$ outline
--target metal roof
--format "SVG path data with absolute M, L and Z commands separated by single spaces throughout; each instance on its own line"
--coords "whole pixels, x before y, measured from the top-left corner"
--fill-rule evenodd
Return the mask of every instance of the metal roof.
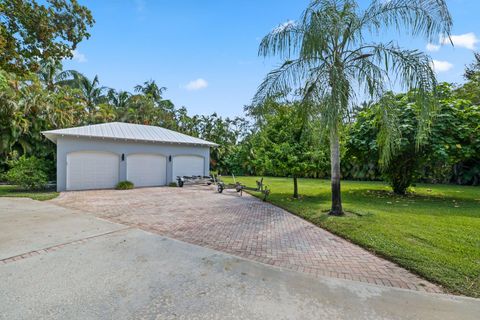
M 64 136 L 81 137 L 109 139 L 152 142 L 179 144 L 209 146 L 218 146 L 217 144 L 157 126 L 142 125 L 118 122 L 112 122 L 71 128 L 43 131 L 42 134 L 55 143 L 58 137 Z

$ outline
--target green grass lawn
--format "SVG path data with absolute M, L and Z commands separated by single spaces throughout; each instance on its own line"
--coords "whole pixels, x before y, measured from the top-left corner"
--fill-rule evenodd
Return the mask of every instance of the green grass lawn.
M 45 191 L 26 191 L 21 189 L 17 186 L 7 185 L 0 185 L 0 197 L 26 197 L 35 200 L 43 201 L 52 199 L 58 196 L 60 194 L 52 190 Z
M 348 212 L 345 217 L 333 217 L 327 215 L 330 204 L 330 182 L 326 180 L 308 179 L 300 179 L 299 186 L 301 200 L 292 199 L 293 185 L 292 180 L 287 178 L 265 178 L 264 183 L 273 191 L 267 200 L 311 222 L 362 246 L 377 254 L 385 257 L 431 281 L 443 285 L 449 292 L 476 297 L 480 297 L 480 187 L 419 184 L 411 189 L 411 194 L 404 197 L 393 195 L 386 183 L 376 182 L 342 181 L 342 192 L 344 210 Z M 238 177 L 237 180 L 248 186 L 255 186 L 256 177 Z M 225 182 L 232 182 L 232 178 L 222 177 Z

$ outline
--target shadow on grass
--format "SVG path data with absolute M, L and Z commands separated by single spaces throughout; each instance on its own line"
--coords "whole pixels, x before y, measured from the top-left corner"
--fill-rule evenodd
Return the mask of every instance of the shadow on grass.
M 395 194 L 393 191 L 386 190 L 364 189 L 358 189 L 352 190 L 347 192 L 347 194 L 351 194 L 365 196 L 369 197 L 384 198 L 398 199 L 409 200 L 407 199 L 416 200 L 418 199 L 423 200 L 441 201 L 446 200 L 453 200 L 465 202 L 471 201 L 472 202 L 476 202 L 471 199 L 467 199 L 459 197 L 455 197 L 447 195 L 443 195 L 433 194 L 429 195 L 421 194 L 417 192 L 409 192 L 404 195 Z
M 442 210 L 450 207 L 453 211 L 458 209 L 458 212 L 449 212 L 449 214 L 453 214 L 457 216 L 463 216 L 480 218 L 480 200 L 462 198 L 449 195 L 441 195 L 435 194 L 429 195 L 409 192 L 405 196 L 394 194 L 392 191 L 382 190 L 360 189 L 350 191 L 345 197 L 349 202 L 353 203 L 357 202 L 364 203 L 368 201 L 368 205 L 377 206 L 379 210 L 386 205 L 399 204 L 403 203 L 409 206 L 411 212 L 409 213 L 416 213 L 424 215 L 442 215 L 447 214 Z M 412 209 L 417 212 L 411 211 L 412 207 L 419 210 Z M 474 211 L 475 207 L 479 210 Z M 443 209 L 439 211 L 436 209 Z
M 362 189 L 346 190 L 342 195 L 348 211 L 346 216 L 368 217 L 374 215 L 376 211 L 397 212 L 401 211 L 399 205 L 405 205 L 405 210 L 412 214 L 437 216 L 447 214 L 443 209 L 449 208 L 454 211 L 447 212 L 451 215 L 480 218 L 480 200 L 460 198 L 454 196 L 448 195 L 409 193 L 403 196 L 395 194 L 391 191 L 387 190 L 379 190 L 367 188 Z M 307 219 L 322 222 L 331 217 L 327 215 L 330 204 L 330 193 L 325 191 L 315 194 L 303 195 L 298 199 L 294 199 L 290 193 L 272 193 L 269 197 L 267 201 L 283 208 Z M 260 197 L 256 193 L 255 196 Z M 479 209 L 475 212 L 475 208 Z
M 329 215 L 330 207 L 330 194 L 312 195 L 301 195 L 299 199 L 292 198 L 291 194 L 283 193 L 278 193 L 270 196 L 267 201 L 272 204 L 282 208 L 315 224 L 331 219 L 340 219 L 348 217 L 365 217 L 373 215 L 373 213 L 365 210 L 355 211 L 347 210 L 343 216 L 337 216 Z M 257 193 L 253 195 L 260 197 Z

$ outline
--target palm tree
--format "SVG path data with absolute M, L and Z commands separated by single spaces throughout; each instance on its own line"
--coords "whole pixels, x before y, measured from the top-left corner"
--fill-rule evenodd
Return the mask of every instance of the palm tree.
M 167 111 L 173 111 L 174 107 L 173 103 L 169 100 L 163 99 L 163 95 L 167 88 L 165 87 L 159 87 L 154 80 L 150 80 L 143 83 L 143 85 L 138 85 L 134 87 L 135 92 L 141 93 L 146 96 L 152 98 L 156 105 L 161 108 Z
M 55 84 L 60 85 L 68 86 L 72 88 L 80 90 L 83 99 L 84 99 L 87 106 L 90 110 L 93 110 L 97 104 L 107 101 L 107 97 L 104 93 L 109 88 L 100 85 L 99 79 L 97 75 L 95 76 L 93 80 L 88 79 L 85 75 L 77 71 L 73 70 L 66 70 L 62 72 L 56 77 L 59 79 Z
M 424 37 L 431 42 L 438 41 L 439 33 L 449 38 L 452 22 L 445 0 L 375 0 L 365 9 L 360 9 L 356 0 L 315 0 L 310 3 L 299 21 L 285 23 L 266 35 L 261 42 L 259 49 L 259 56 L 279 56 L 285 60 L 283 64 L 269 73 L 259 87 L 253 101 L 257 105 L 276 95 L 281 94 L 286 98 L 294 94 L 299 94 L 302 100 L 312 103 L 330 141 L 332 206 L 329 214 L 343 215 L 340 184 L 340 145 L 339 138 L 343 120 L 354 102 L 356 92 L 362 91 L 372 99 L 378 99 L 393 82 L 404 88 L 415 89 L 417 101 L 422 107 L 423 119 L 429 114 L 434 105 L 431 93 L 435 91 L 436 81 L 431 65 L 431 59 L 421 51 L 401 49 L 395 42 L 381 43 L 366 40 L 367 34 L 374 38 L 387 30 L 394 30 L 400 33 Z M 389 130 L 392 126 L 385 126 L 383 133 L 384 148 L 382 154 L 382 159 L 387 162 L 396 145 L 394 137 L 395 130 Z M 424 125 L 418 136 L 419 141 L 426 131 L 428 122 L 423 120 Z M 388 106 L 381 110 L 386 121 L 390 120 Z
M 145 94 L 143 95 L 151 96 L 155 101 L 159 101 L 162 100 L 162 96 L 164 92 L 165 92 L 167 88 L 165 87 L 158 87 L 158 86 L 154 80 L 149 80 L 151 81 L 146 81 L 141 85 L 136 85 L 134 89 L 136 93 L 137 92 Z
M 120 90 L 121 91 L 117 91 L 114 89 L 109 89 L 107 95 L 109 102 L 117 109 L 123 109 L 127 108 L 128 103 L 128 99 L 132 96 L 129 92 Z

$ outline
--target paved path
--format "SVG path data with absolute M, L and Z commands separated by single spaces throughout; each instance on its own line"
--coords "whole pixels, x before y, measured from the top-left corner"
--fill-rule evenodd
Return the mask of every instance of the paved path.
M 388 261 L 382 259 L 355 245 L 281 209 L 248 195 L 241 197 L 236 193 L 217 194 L 212 188 L 190 186 L 183 188 L 147 188 L 124 191 L 107 190 L 95 191 L 67 192 L 50 202 L 61 206 L 88 211 L 99 217 L 184 241 L 260 262 L 318 276 L 325 276 L 363 282 L 385 286 L 432 292 L 443 292 L 439 287 L 426 281 Z
M 0 198 L 0 252 L 3 257 L 11 255 L 16 258 L 0 259 L 0 319 L 83 319 L 249 319 L 350 319 L 409 319 L 476 320 L 480 311 L 480 300 L 468 298 L 400 289 L 332 278 L 318 277 L 271 266 L 168 238 L 141 230 L 105 221 L 82 212 L 28 199 L 14 199 Z

